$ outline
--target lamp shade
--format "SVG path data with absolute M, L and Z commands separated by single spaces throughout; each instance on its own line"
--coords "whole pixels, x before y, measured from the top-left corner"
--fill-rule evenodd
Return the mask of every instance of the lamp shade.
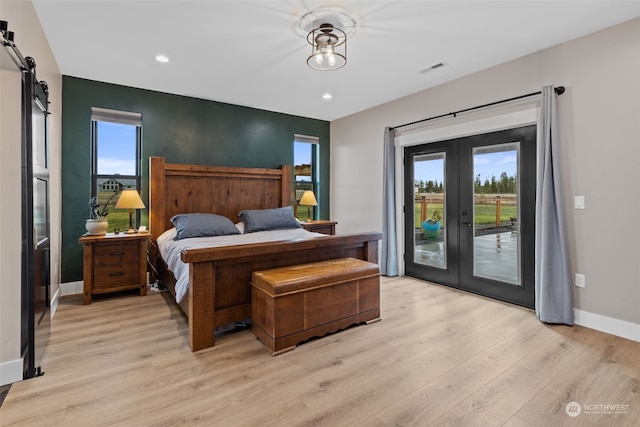
M 306 190 L 303 194 L 302 198 L 300 200 L 299 205 L 306 206 L 317 206 L 317 202 L 316 198 L 314 194 L 311 190 Z
M 136 189 L 128 189 L 123 191 L 115 207 L 117 209 L 142 209 L 146 207 Z

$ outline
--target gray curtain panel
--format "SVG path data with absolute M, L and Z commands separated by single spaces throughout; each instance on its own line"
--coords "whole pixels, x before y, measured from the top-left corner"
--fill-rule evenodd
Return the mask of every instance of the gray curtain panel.
M 398 276 L 398 266 L 396 228 L 396 212 L 395 208 L 396 204 L 395 191 L 395 160 L 394 131 L 386 126 L 384 133 L 383 179 L 383 231 L 381 254 L 381 274 L 388 276 Z
M 573 325 L 573 296 L 569 256 L 568 255 L 567 233 L 562 210 L 563 202 L 559 167 L 556 152 L 559 141 L 556 94 L 553 86 L 546 86 L 542 88 L 541 122 L 539 132 L 537 164 L 536 218 L 535 255 L 535 307 L 537 315 L 542 322 Z

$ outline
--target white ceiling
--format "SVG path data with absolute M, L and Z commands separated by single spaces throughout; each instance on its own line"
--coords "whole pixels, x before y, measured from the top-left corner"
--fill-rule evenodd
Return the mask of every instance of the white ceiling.
M 313 1 L 258 1 L 180 0 L 168 1 L 32 0 L 62 74 L 123 85 L 229 103 L 324 120 L 334 120 L 545 48 L 640 16 L 640 1 L 451 1 Z M 328 6 L 337 8 L 355 18 L 358 26 L 348 40 L 348 62 L 344 68 L 333 71 L 316 71 L 305 65 L 312 49 L 296 28 L 297 20 L 308 11 Z M 449 65 L 427 73 L 418 72 L 441 61 Z M 157 63 L 153 57 L 161 53 L 171 58 L 168 64 Z M 327 91 L 334 96 L 328 102 L 321 97 Z M 15 42 L 20 46 L 19 33 Z

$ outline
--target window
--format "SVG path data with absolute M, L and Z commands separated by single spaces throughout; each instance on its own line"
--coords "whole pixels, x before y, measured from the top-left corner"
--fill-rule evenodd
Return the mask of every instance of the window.
M 295 209 L 296 217 L 301 220 L 305 220 L 309 218 L 313 219 L 317 219 L 318 206 L 312 207 L 298 205 L 302 196 L 305 191 L 309 190 L 313 191 L 319 206 L 320 202 L 318 191 L 319 189 L 319 173 L 318 146 L 319 138 L 301 135 L 295 135 L 294 142 L 294 181 L 296 202 Z
M 92 145 L 92 197 L 97 196 L 100 206 L 108 205 L 108 214 L 107 219 L 109 223 L 108 232 L 113 232 L 116 228 L 123 231 L 128 228 L 129 220 L 128 209 L 114 209 L 121 191 L 125 189 L 135 189 L 140 191 L 141 181 L 141 114 L 96 108 L 92 108 L 92 125 L 91 129 Z M 139 221 L 141 212 L 136 210 L 134 228 Z

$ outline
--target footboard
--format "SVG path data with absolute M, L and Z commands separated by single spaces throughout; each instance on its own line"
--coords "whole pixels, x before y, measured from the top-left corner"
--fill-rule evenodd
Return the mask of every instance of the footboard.
M 189 339 L 191 350 L 196 351 L 213 346 L 215 342 L 215 326 L 245 319 L 251 317 L 251 293 L 250 280 L 252 272 L 286 266 L 346 257 L 356 258 L 378 264 L 378 242 L 382 237 L 381 233 L 371 232 L 369 233 L 331 236 L 300 240 L 274 242 L 205 249 L 197 249 L 184 251 L 181 256 L 182 261 L 190 264 L 189 315 Z

